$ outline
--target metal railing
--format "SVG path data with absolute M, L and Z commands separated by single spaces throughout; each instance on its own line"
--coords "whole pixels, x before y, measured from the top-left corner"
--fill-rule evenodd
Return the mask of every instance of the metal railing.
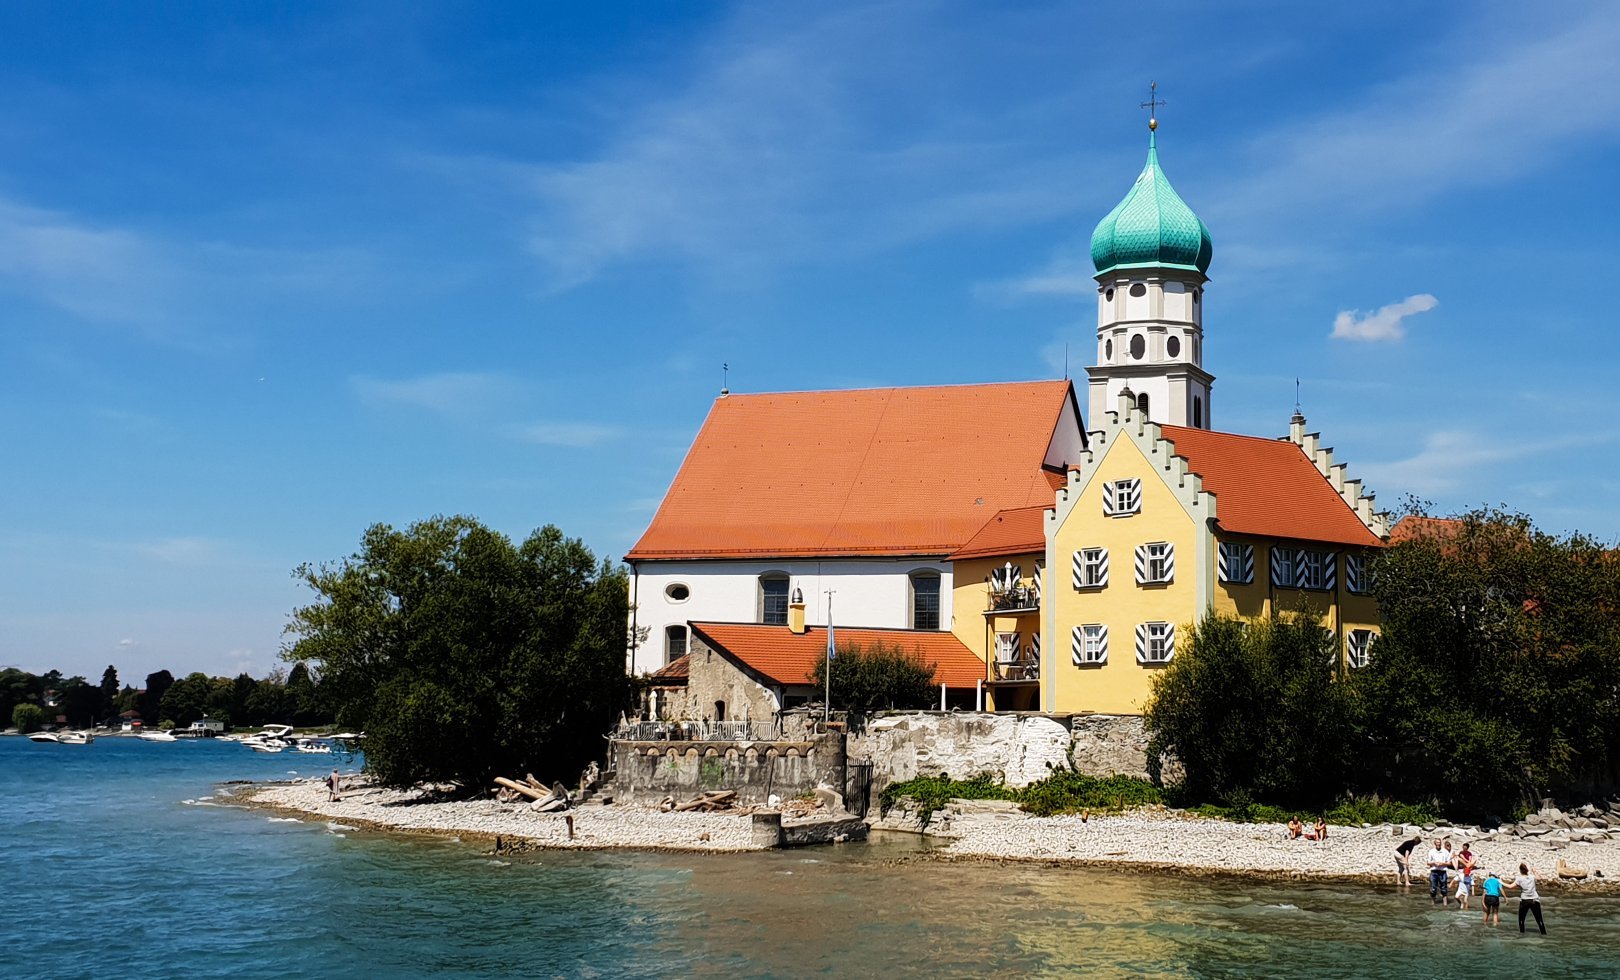
M 776 721 L 711 721 L 699 720 L 675 722 L 639 722 L 620 725 L 613 732 L 612 739 L 625 741 L 768 741 L 780 738 L 780 728 Z
M 988 594 L 988 611 L 1021 610 L 1037 610 L 1040 606 L 1040 597 L 1037 589 L 1019 584 L 1005 590 L 991 590 Z
M 994 679 L 1006 681 L 1039 680 L 1039 660 L 993 660 Z

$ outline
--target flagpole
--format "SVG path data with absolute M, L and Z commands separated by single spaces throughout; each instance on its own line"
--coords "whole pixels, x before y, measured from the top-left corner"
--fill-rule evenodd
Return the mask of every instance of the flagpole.
M 827 590 L 827 643 L 825 669 L 824 724 L 830 723 L 830 686 L 832 663 L 834 652 L 834 630 L 832 614 L 832 598 L 835 593 L 831 590 Z

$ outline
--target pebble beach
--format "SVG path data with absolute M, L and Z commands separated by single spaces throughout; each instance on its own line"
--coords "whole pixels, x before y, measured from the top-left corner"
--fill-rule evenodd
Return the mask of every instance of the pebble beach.
M 1450 837 L 1455 847 L 1471 841 L 1480 869 L 1512 874 L 1521 860 L 1532 865 L 1546 886 L 1613 891 L 1620 877 L 1620 841 L 1554 843 L 1492 834 L 1475 827 L 1331 827 L 1327 842 L 1287 839 L 1284 825 L 1230 823 L 1159 809 L 1081 816 L 1035 817 L 1000 802 L 958 801 L 934 815 L 927 832 L 940 841 L 939 856 L 958 859 L 1028 861 L 1296 880 L 1394 882 L 1394 848 L 1413 833 L 1424 834 L 1413 860 L 1413 889 L 1427 888 L 1424 859 L 1434 837 Z M 516 848 L 628 849 L 736 852 L 758 849 L 751 839 L 751 817 L 746 813 L 661 812 L 650 806 L 588 805 L 573 809 L 574 836 L 561 813 L 534 813 L 524 804 L 490 800 L 426 801 L 419 792 L 360 786 L 345 791 L 340 801 L 330 802 L 322 782 L 312 780 L 240 788 L 236 798 L 250 805 L 339 825 L 494 841 Z M 917 830 L 913 816 L 893 813 L 874 824 L 874 830 Z M 1558 859 L 1589 872 L 1585 879 L 1559 881 L 1555 872 Z

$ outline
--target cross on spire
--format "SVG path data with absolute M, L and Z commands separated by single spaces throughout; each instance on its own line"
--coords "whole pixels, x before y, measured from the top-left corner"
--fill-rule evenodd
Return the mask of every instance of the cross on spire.
M 1149 110 L 1150 115 L 1149 124 L 1150 131 L 1155 131 L 1157 127 L 1156 109 L 1167 104 L 1164 100 L 1156 99 L 1156 81 L 1150 81 L 1150 99 L 1139 104 L 1139 107 Z

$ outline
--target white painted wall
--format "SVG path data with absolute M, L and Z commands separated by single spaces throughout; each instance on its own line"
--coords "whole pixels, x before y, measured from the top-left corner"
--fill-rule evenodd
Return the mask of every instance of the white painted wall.
M 948 562 L 917 559 L 843 559 L 822 561 L 800 560 L 638 562 L 632 576 L 632 599 L 637 602 L 636 626 L 649 628 L 648 638 L 634 652 L 633 672 L 642 674 L 665 666 L 665 627 L 693 621 L 759 622 L 758 576 L 768 572 L 785 572 L 790 578 L 789 595 L 795 587 L 804 590 L 807 623 L 818 626 L 826 624 L 827 589 L 833 590 L 834 626 L 902 628 L 910 627 L 910 573 L 924 569 L 941 575 L 941 629 L 951 628 L 952 566 Z M 691 595 L 683 603 L 669 599 L 665 589 L 676 582 L 688 586 Z

